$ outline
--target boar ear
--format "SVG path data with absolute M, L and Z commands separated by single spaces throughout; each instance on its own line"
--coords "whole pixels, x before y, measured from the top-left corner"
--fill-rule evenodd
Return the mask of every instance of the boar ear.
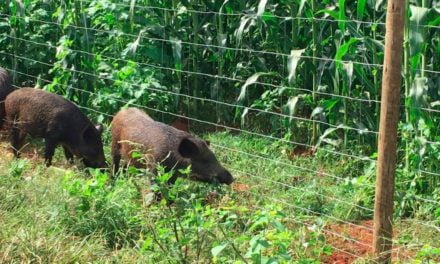
M 83 130 L 82 135 L 83 139 L 87 142 L 91 142 L 92 139 L 96 137 L 96 132 L 93 126 L 88 126 Z
M 100 135 L 101 133 L 102 135 L 103 130 L 103 126 L 100 124 L 96 125 L 95 126 L 95 127 Z
M 185 158 L 192 158 L 196 156 L 200 153 L 199 149 L 196 143 L 190 139 L 188 138 L 184 138 L 180 143 L 179 148 L 178 146 L 178 151 L 181 156 Z
M 210 141 L 209 140 L 205 140 L 205 142 L 209 147 L 210 145 Z

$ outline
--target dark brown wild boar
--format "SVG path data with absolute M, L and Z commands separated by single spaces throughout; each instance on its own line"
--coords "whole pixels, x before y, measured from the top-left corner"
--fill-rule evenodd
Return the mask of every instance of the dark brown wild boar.
M 128 163 L 138 167 L 147 167 L 154 170 L 154 166 L 156 162 L 160 163 L 167 169 L 183 169 L 191 165 L 192 172 L 190 178 L 198 181 L 211 182 L 217 179 L 220 183 L 231 184 L 233 181 L 233 176 L 222 166 L 221 166 L 213 153 L 208 146 L 208 142 L 190 134 L 165 124 L 155 121 L 144 112 L 136 108 L 128 108 L 117 113 L 112 122 L 112 153 L 115 171 L 119 170 L 119 164 L 122 157 Z M 132 158 L 132 151 L 138 151 L 142 153 L 144 158 L 144 162 Z
M 12 83 L 11 78 L 7 71 L 4 69 L 0 67 L 0 130 L 1 130 L 5 119 L 5 115 L 4 102 L 6 98 L 7 95 L 13 91 Z
M 102 168 L 106 166 L 101 137 L 102 130 L 100 126 L 95 127 L 85 115 L 71 102 L 58 95 L 41 90 L 32 88 L 23 88 L 14 91 L 7 96 L 5 103 L 6 117 L 6 121 L 10 131 L 10 139 L 14 154 L 18 157 L 20 149 L 23 145 L 26 135 L 36 138 L 43 138 L 45 141 L 45 152 L 44 157 L 47 166 L 50 166 L 55 149 L 57 145 L 63 146 L 66 158 L 72 163 L 74 155 L 82 159 L 85 165 L 89 167 Z

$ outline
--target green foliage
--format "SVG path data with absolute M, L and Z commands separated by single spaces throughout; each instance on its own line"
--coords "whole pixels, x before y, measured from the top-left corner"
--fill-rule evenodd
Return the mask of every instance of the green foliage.
M 439 260 L 440 262 L 440 248 L 434 248 L 428 245 L 425 245 L 417 254 L 415 263 L 437 263 Z
M 13 177 L 21 177 L 23 173 L 28 167 L 28 161 L 24 160 L 17 159 L 12 162 L 10 167 L 9 170 L 9 174 Z
M 92 172 L 92 178 L 88 179 L 74 179 L 71 173 L 67 174 L 64 179 L 63 188 L 69 193 L 70 197 L 65 203 L 66 216 L 64 222 L 74 234 L 86 236 L 96 233 L 100 233 L 105 239 L 109 246 L 118 248 L 126 245 L 131 245 L 135 244 L 139 238 L 139 233 L 142 228 L 139 212 L 141 208 L 134 201 L 138 194 L 136 188 L 130 180 L 117 180 L 112 187 L 108 185 L 108 175 L 97 170 Z
M 235 263 L 239 261 L 265 263 L 290 263 L 293 259 L 302 258 L 317 261 L 323 253 L 327 254 L 331 251 L 325 244 L 325 240 L 320 230 L 321 226 L 316 226 L 310 231 L 303 227 L 291 228 L 297 224 L 282 212 L 283 208 L 279 206 L 265 206 L 260 209 L 252 210 L 229 199 L 225 200 L 231 193 L 222 187 L 188 181 L 179 177 L 172 186 L 167 182 L 173 176 L 173 172 L 165 172 L 160 166 L 151 186 L 139 185 L 142 179 L 120 177 L 110 184 L 107 175 L 98 171 L 93 171 L 90 179 L 77 178 L 71 173 L 66 174 L 63 181 L 63 189 L 68 192 L 62 223 L 74 234 L 85 237 L 98 234 L 103 237 L 110 248 L 120 248 L 132 246 L 138 249 L 140 254 L 147 254 L 150 259 L 171 262 L 178 260 L 185 263 L 213 261 L 215 263 Z M 185 170 L 180 172 L 187 175 L 191 170 Z M 307 248 L 307 252 L 302 251 L 303 246 Z M 299 244 L 294 241 L 304 241 Z

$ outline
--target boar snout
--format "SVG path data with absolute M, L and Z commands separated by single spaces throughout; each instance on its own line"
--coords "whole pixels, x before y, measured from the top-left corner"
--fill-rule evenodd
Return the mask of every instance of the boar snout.
M 190 160 L 190 163 L 192 167 L 192 179 L 205 182 L 212 182 L 217 181 L 224 184 L 231 184 L 233 181 L 233 176 L 223 167 L 220 164 L 211 150 L 208 148 L 209 142 L 193 137 L 187 137 L 182 140 L 178 149 L 181 156 Z
M 216 179 L 221 183 L 229 185 L 234 181 L 234 179 L 230 172 L 226 170 L 224 170 L 224 171 L 216 176 Z
M 106 161 L 98 161 L 98 162 L 85 159 L 83 159 L 83 162 L 86 167 L 94 168 L 99 169 L 103 169 L 108 168 L 108 165 Z
M 106 168 L 108 167 L 103 150 L 103 146 L 101 138 L 102 132 L 102 126 L 99 125 L 95 126 L 87 126 L 84 130 L 82 134 L 82 144 L 79 148 L 78 155 L 82 157 L 84 165 L 88 167 L 95 168 Z

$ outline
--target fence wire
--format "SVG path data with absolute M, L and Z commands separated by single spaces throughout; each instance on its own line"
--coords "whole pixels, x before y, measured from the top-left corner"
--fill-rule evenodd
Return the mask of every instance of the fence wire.
M 249 16 L 254 17 L 258 17 L 257 13 L 255 12 L 244 13 L 240 12 L 228 13 L 230 12 L 212 11 L 203 11 L 184 8 L 166 8 L 155 6 L 149 6 L 137 5 L 134 1 L 133 4 L 128 5 L 123 3 L 112 3 L 113 5 L 128 8 L 131 10 L 135 9 L 152 10 L 158 10 L 162 11 L 173 12 L 177 14 L 188 13 L 192 13 L 205 15 L 224 16 L 231 16 L 244 17 Z M 382 21 L 366 21 L 355 19 L 340 19 L 313 17 L 287 16 L 282 16 L 274 14 L 267 15 L 267 16 L 283 20 L 284 21 L 296 20 L 305 21 L 321 21 L 333 23 L 338 23 L 342 22 L 347 23 L 353 23 L 361 25 L 376 26 L 386 26 L 386 23 Z M 440 26 L 425 24 L 418 24 L 417 27 L 420 28 L 440 28 Z M 81 2 L 86 3 L 90 3 L 89 1 L 81 0 Z
M 198 120 L 193 118 L 182 115 L 174 115 L 177 117 L 185 118 L 185 119 L 202 122 L 206 124 L 222 128 L 244 133 L 251 135 L 260 137 L 272 140 L 279 141 L 293 145 L 305 147 L 310 148 L 315 148 L 322 151 L 337 155 L 355 159 L 361 161 L 377 162 L 375 160 L 367 156 L 356 155 L 337 151 L 321 147 L 317 147 L 313 145 L 305 143 L 298 142 L 281 138 L 275 136 L 267 135 L 259 133 L 219 124 L 207 121 Z M 103 79 L 112 81 L 116 81 L 136 87 L 141 88 L 141 85 L 129 82 L 114 79 L 114 78 L 105 77 L 82 71 L 73 69 L 69 69 L 68 71 L 74 72 L 82 74 L 99 79 Z M 11 54 L 0 51 L 0 54 L 8 55 L 17 58 L 30 61 L 44 65 L 50 67 L 54 67 L 56 64 L 52 64 L 43 62 L 14 54 Z M 143 106 L 137 105 L 143 107 Z
M 359 162 L 376 163 L 376 159 L 368 156 L 348 153 L 310 144 L 298 142 L 275 136 L 202 120 L 194 117 L 153 108 L 134 101 L 130 98 L 126 100 L 113 97 L 86 90 L 70 85 L 57 83 L 37 76 L 4 67 L 10 72 L 32 78 L 35 83 L 39 81 L 49 84 L 58 85 L 74 91 L 117 101 L 124 104 L 138 107 L 150 111 L 184 119 L 195 122 L 270 140 L 272 142 L 280 142 L 291 145 L 309 148 L 343 159 L 353 159 Z M 41 25 L 48 24 L 64 29 L 87 30 L 98 34 L 121 35 L 136 40 L 144 40 L 149 43 L 156 42 L 202 48 L 207 48 L 220 51 L 228 50 L 234 52 L 254 54 L 262 56 L 273 56 L 277 58 L 292 58 L 292 54 L 246 48 L 230 47 L 226 45 L 216 45 L 153 37 L 147 36 L 143 30 L 135 34 L 92 27 L 67 24 L 0 13 L 0 17 L 7 19 L 13 18 L 37 23 Z M 240 109 L 283 118 L 287 118 L 308 123 L 325 125 L 331 128 L 352 131 L 362 134 L 370 134 L 377 137 L 379 133 L 371 130 L 336 124 L 311 118 L 285 114 L 273 111 L 207 98 L 151 87 L 143 87 L 152 92 L 163 93 L 190 100 L 212 103 L 233 109 Z M 264 172 L 249 172 L 242 168 L 236 169 L 231 164 L 229 169 L 239 175 L 237 182 L 247 184 L 255 180 L 269 182 L 283 188 L 300 191 L 307 195 L 318 196 L 323 199 L 348 206 L 372 214 L 373 209 L 353 201 L 345 200 L 319 190 L 311 190 L 286 182 L 273 179 Z M 282 167 L 288 167 L 313 176 L 324 176 L 332 179 L 334 184 L 340 184 L 348 181 L 346 177 L 327 172 L 297 165 L 292 162 L 273 158 L 262 153 L 251 152 L 212 142 L 211 146 L 217 151 L 223 151 L 237 155 L 245 155 L 260 162 L 269 162 Z M 287 207 L 304 215 L 318 216 L 330 221 L 372 232 L 372 228 L 351 222 L 335 216 L 300 206 L 286 199 L 279 199 L 268 195 L 267 200 Z M 204 11 L 179 8 L 178 9 L 139 5 L 133 0 L 133 4 L 115 3 L 111 4 L 132 10 L 136 9 L 155 10 L 160 12 L 191 13 L 216 16 L 257 17 L 256 12 L 242 13 L 226 13 L 221 11 Z M 360 103 L 380 105 L 380 100 L 316 91 L 299 87 L 293 87 L 265 82 L 255 81 L 254 84 L 272 88 L 279 88 L 310 93 L 331 98 L 337 98 Z M 247 83 L 247 79 L 173 68 L 145 62 L 135 61 L 138 65 L 154 69 L 243 84 Z M 346 19 L 342 20 L 329 18 L 285 16 L 271 14 L 270 16 L 285 22 L 293 20 L 304 21 L 318 21 L 332 23 L 351 23 L 368 26 L 385 26 L 384 21 L 364 21 L 353 19 Z M 324 63 L 337 63 L 358 65 L 371 70 L 384 69 L 381 64 L 357 61 L 341 60 L 323 56 L 298 55 L 302 59 L 320 61 Z M 80 74 L 101 80 L 123 83 L 131 87 L 140 88 L 140 84 L 120 80 L 76 69 L 69 69 L 63 68 L 63 70 Z M 338 233 L 323 226 L 322 232 L 371 249 L 372 246 L 348 235 Z M 24 61 L 28 61 L 52 68 L 57 64 L 37 60 L 26 56 L 0 51 L 0 54 Z M 10 39 L 51 49 L 58 50 L 58 46 L 10 35 L 5 35 Z M 77 49 L 69 49 L 69 51 L 92 56 L 99 56 L 106 59 L 128 63 L 133 61 Z M 95 109 L 91 106 L 77 105 L 81 109 L 112 118 L 114 113 L 108 113 Z M 440 205 L 439 201 L 415 195 L 411 197 L 417 201 L 434 205 Z M 417 173 L 440 177 L 440 173 L 432 171 L 420 167 L 413 170 Z M 253 190 L 261 187 L 261 184 L 255 184 L 243 192 L 260 198 L 262 194 Z M 403 104 L 400 106 L 421 110 L 429 113 L 438 114 L 440 110 L 432 108 L 407 106 Z M 440 234 L 440 228 L 431 223 L 419 221 L 417 224 L 428 228 Z M 334 246 L 329 245 L 335 250 L 356 258 L 364 257 Z M 306 227 L 313 227 L 309 223 L 289 216 L 289 220 Z M 356 186 L 366 188 L 373 188 L 372 184 L 360 182 Z M 440 28 L 434 25 L 417 25 L 418 28 Z M 423 72 L 438 75 L 440 71 L 423 69 Z M 431 145 L 439 145 L 439 142 L 427 141 Z M 81 3 L 91 3 L 84 0 L 80 0 Z M 255 208 L 264 209 L 254 204 Z M 399 244 L 398 239 L 392 242 Z M 138 46 L 147 46 L 145 43 Z M 392 251 L 400 250 L 396 248 Z
M 208 44 L 197 43 L 182 41 L 149 37 L 145 36 L 140 31 L 138 35 L 122 32 L 118 32 L 119 35 L 131 37 L 134 40 L 138 39 L 138 38 L 146 40 L 155 41 L 168 42 L 166 43 L 189 45 L 200 47 L 212 48 L 222 50 L 229 50 L 237 52 L 246 52 L 258 54 L 263 55 L 273 55 L 286 57 L 290 57 L 293 55 L 282 53 L 273 52 L 265 51 L 260 51 L 251 49 L 235 48 L 225 46 L 221 46 Z M 64 25 L 60 23 L 30 18 L 26 18 L 32 22 L 38 22 L 43 24 L 47 24 L 56 25 L 56 26 L 73 28 L 109 34 L 114 34 L 114 31 L 91 28 L 68 24 L 69 25 Z M 354 61 L 348 61 L 329 58 L 308 56 L 304 55 L 301 55 L 296 57 L 307 59 L 312 59 L 329 62 L 347 63 L 351 63 L 366 66 L 372 66 L 380 68 L 383 66 L 379 64 L 366 63 Z M 20 19 L 25 19 L 19 16 L 5 14 L 1 14 L 0 16 L 5 17 L 12 17 Z
M 372 231 L 372 229 L 364 226 L 359 225 L 325 214 L 321 213 L 289 203 L 283 201 L 282 203 L 284 203 L 290 207 L 294 208 L 313 215 L 321 215 L 338 222 L 357 227 L 363 229 L 367 230 Z M 324 195 L 319 193 L 319 195 L 331 200 L 337 201 L 365 210 L 372 212 L 372 209 L 364 207 L 345 201 L 330 196 Z M 136 106 L 146 110 L 153 111 L 162 112 L 173 115 L 173 113 L 150 108 L 145 106 L 141 106 L 135 103 L 127 101 L 122 101 L 128 105 Z M 230 148 L 214 143 L 213 146 L 217 148 L 226 149 L 231 151 L 235 151 L 243 154 L 244 153 L 258 157 L 261 157 L 256 155 L 235 149 Z M 102 114 L 109 117 L 113 117 L 113 115 L 90 108 L 85 106 L 77 105 L 79 108 L 97 113 Z M 263 179 L 267 180 L 267 178 L 234 169 L 230 169 L 251 177 Z M 98 96 L 98 94 L 80 89 L 72 86 L 68 85 L 69 88 L 73 89 L 93 95 Z M 300 188 L 295 186 L 287 185 L 282 182 L 272 181 L 290 188 Z M 349 237 L 342 237 L 350 241 L 354 241 L 354 239 Z M 32 77 L 38 80 L 38 76 L 34 76 L 26 74 L 28 77 Z M 265 158 L 268 160 L 278 163 L 279 161 L 272 159 Z M 282 202 L 280 200 L 270 197 L 270 199 L 275 199 L 272 201 Z M 318 192 L 313 192 L 312 190 L 311 194 L 317 194 L 318 196 Z M 311 171 L 315 173 L 320 173 L 319 171 L 315 171 Z M 14 85 L 15 88 L 21 88 L 18 86 Z M 24 74 L 16 71 L 14 71 L 19 74 Z M 48 83 L 54 83 L 52 82 L 46 80 Z M 202 121 L 200 120 L 193 120 L 196 121 Z M 15 72 L 11 70 L 7 69 L 13 72 Z
M 306 190 L 303 188 L 287 184 L 283 182 L 272 180 L 268 177 L 261 176 L 256 174 L 242 171 L 231 167 L 230 170 L 245 176 L 274 183 L 281 186 L 302 191 L 308 194 L 316 195 L 335 202 L 338 203 L 342 203 L 369 212 L 374 212 L 371 208 L 364 207 L 357 204 L 315 191 Z M 365 226 L 356 224 L 321 212 L 317 212 L 273 197 L 268 197 L 267 199 L 311 215 L 321 216 L 327 219 L 330 219 L 336 222 L 371 232 L 373 231 L 373 229 Z M 211 142 L 211 146 L 224 150 L 254 157 L 263 160 L 267 160 L 279 164 L 287 165 L 297 169 L 304 170 L 317 174 L 321 174 L 332 177 L 344 182 L 344 178 L 322 172 L 300 167 L 295 165 L 278 160 L 269 158 L 244 151 L 232 148 Z M 350 236 L 345 236 L 323 228 L 322 232 L 333 235 L 337 237 L 342 238 L 346 241 L 350 241 L 360 245 L 371 247 L 371 245 L 368 245 Z M 123 100 L 119 100 L 127 105 L 135 106 L 149 111 L 158 112 L 175 116 L 182 117 L 171 112 L 163 111 L 145 106 L 140 105 L 134 102 Z M 87 107 L 79 105 L 77 105 L 79 108 L 109 117 L 113 117 L 113 115 Z M 88 91 L 69 85 L 57 84 L 83 93 L 87 93 L 95 96 L 99 96 L 99 94 Z M 52 84 L 53 82 L 31 75 L 10 69 L 7 70 Z M 437 233 L 440 229 L 434 225 L 418 221 L 419 225 L 434 229 Z M 425 199 L 416 196 L 415 199 L 436 204 L 439 202 L 433 200 Z M 245 190 L 244 192 L 259 196 L 262 194 Z M 248 182 L 242 181 L 240 177 L 237 181 L 239 183 L 248 184 Z M 204 122 L 203 120 L 191 119 L 196 122 Z M 345 252 L 346 251 L 335 248 L 334 249 L 341 252 Z M 359 184 L 362 186 L 367 187 L 370 185 L 364 184 Z M 298 222 L 307 226 L 311 226 L 304 223 Z M 393 240 L 394 243 L 398 243 L 398 240 Z M 356 257 L 361 258 L 362 256 L 357 255 Z M 116 99 L 110 97 L 106 96 L 110 99 Z M 13 85 L 17 88 L 21 88 L 20 87 Z

